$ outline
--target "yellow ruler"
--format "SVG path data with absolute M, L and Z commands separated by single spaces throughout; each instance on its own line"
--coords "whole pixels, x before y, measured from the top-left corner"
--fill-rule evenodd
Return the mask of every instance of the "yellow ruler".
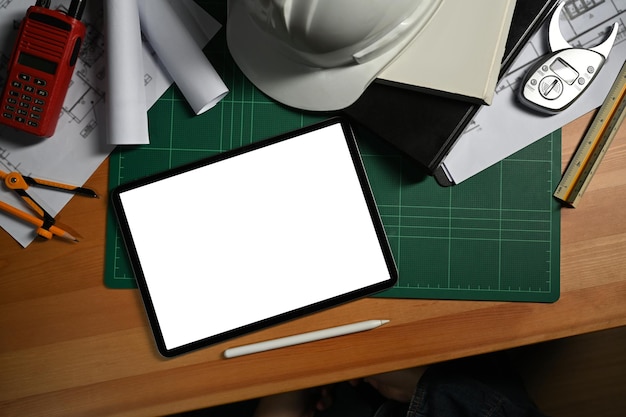
M 567 168 L 553 196 L 574 208 L 581 198 L 618 130 L 626 114 L 626 61 L 620 71 L 605 100 L 595 116 L 590 126 Z

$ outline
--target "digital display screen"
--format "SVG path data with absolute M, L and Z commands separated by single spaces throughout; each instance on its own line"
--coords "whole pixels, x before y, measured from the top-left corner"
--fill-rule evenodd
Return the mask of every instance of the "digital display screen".
M 579 73 L 566 62 L 560 58 L 557 58 L 553 63 L 550 68 L 555 74 L 568 84 L 574 83 L 578 77 Z
M 162 353 L 204 340 L 201 344 L 219 341 L 245 332 L 246 326 L 283 320 L 290 312 L 324 308 L 371 293 L 373 288 L 384 289 L 394 284 L 397 273 L 359 157 L 355 161 L 356 143 L 350 148 L 342 123 L 335 123 L 268 145 L 121 191 L 116 206 L 127 242 L 136 252 L 131 251 L 135 269 L 142 272 L 138 282 L 145 298 L 157 338 L 162 337 Z
M 53 75 L 55 74 L 58 66 L 57 63 L 38 57 L 34 55 L 23 52 L 21 52 L 18 58 L 18 63 Z

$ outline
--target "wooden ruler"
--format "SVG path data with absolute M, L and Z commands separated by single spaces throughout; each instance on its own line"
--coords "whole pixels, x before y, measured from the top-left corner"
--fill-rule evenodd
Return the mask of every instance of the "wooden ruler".
M 626 62 L 625 62 L 602 105 L 598 111 L 568 166 L 554 194 L 555 197 L 572 207 L 577 205 L 596 171 L 604 155 L 608 149 L 626 114 Z

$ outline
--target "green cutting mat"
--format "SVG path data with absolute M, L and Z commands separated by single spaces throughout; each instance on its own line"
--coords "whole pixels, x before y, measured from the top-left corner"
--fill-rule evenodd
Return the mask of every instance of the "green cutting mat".
M 554 133 L 487 170 L 455 187 L 442 188 L 430 177 L 422 175 L 396 151 L 366 132 L 357 131 L 359 146 L 392 250 L 399 270 L 399 281 L 395 288 L 380 294 L 387 297 L 553 302 L 559 297 L 560 255 L 560 206 L 551 196 L 560 178 L 560 132 Z M 223 29 L 204 51 L 230 88 L 230 94 L 214 108 L 201 116 L 194 116 L 176 87 L 170 88 L 149 111 L 150 145 L 118 149 L 110 156 L 110 189 L 126 182 L 323 120 L 325 116 L 300 113 L 280 106 L 256 90 L 239 71 L 228 56 Z M 107 229 L 105 284 L 112 288 L 135 288 L 134 278 L 113 214 L 109 213 Z M 223 22 L 223 2 L 200 2 L 214 17 Z

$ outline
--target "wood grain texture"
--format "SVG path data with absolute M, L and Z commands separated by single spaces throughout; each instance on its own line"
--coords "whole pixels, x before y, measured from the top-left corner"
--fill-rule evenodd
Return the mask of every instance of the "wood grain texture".
M 58 222 L 82 238 L 78 245 L 63 241 L 36 242 L 24 250 L 3 231 L 0 237 L 0 416 L 141 416 L 162 415 L 423 364 L 561 338 L 626 325 L 626 129 L 623 125 L 578 208 L 562 210 L 561 299 L 553 304 L 383 299 L 367 298 L 173 359 L 163 359 L 156 351 L 139 296 L 136 290 L 108 290 L 103 284 L 106 195 L 108 167 L 105 162 L 86 184 L 100 193 L 100 200 L 74 198 L 58 217 Z M 220 358 L 224 349 L 233 346 L 372 318 L 391 319 L 390 323 L 373 331 L 227 360 Z M 563 128 L 563 158 L 565 166 L 592 117 L 588 114 Z

